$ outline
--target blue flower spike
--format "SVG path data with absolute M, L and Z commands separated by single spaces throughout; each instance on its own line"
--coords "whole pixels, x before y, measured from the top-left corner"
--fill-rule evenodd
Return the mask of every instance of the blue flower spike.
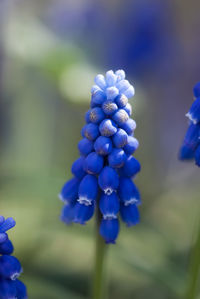
M 60 193 L 60 197 L 64 203 L 64 206 L 61 213 L 61 220 L 66 224 L 77 223 L 84 225 L 92 218 L 97 208 L 100 218 L 100 222 L 99 233 L 107 244 L 116 242 L 119 232 L 120 227 L 119 222 L 119 214 L 128 227 L 139 223 L 139 215 L 138 204 L 140 204 L 140 195 L 139 191 L 132 180 L 140 170 L 140 163 L 131 155 L 137 150 L 139 143 L 137 139 L 133 137 L 136 126 L 135 121 L 131 118 L 132 110 L 129 100 L 135 93 L 134 87 L 129 83 L 123 70 L 117 70 L 116 72 L 109 70 L 105 76 L 98 74 L 95 78 L 95 83 L 91 89 L 91 99 L 90 108 L 85 115 L 85 124 L 81 131 L 82 138 L 78 145 L 80 156 L 72 165 L 71 170 L 73 178 L 66 182 Z M 197 155 L 196 160 L 199 159 Z
M 15 221 L 11 217 L 6 219 L 2 216 L 0 216 L 0 235 L 6 235 L 5 240 L 0 242 L 0 298 L 4 299 L 28 299 L 27 295 L 26 286 L 22 282 L 17 279 L 22 272 L 22 268 L 20 263 L 17 258 L 11 255 L 13 253 L 14 249 L 11 241 L 9 240 L 6 232 L 15 226 Z
M 188 113 L 186 115 L 189 119 L 189 126 L 187 130 L 181 147 L 179 153 L 179 159 L 182 160 L 195 160 L 196 165 L 200 168 L 200 114 L 200 82 L 199 82 L 194 86 L 193 90 L 194 96 L 194 101 L 191 106 Z

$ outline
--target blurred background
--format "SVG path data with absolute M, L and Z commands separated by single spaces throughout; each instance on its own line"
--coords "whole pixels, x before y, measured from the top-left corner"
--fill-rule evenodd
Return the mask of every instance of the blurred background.
M 84 114 L 89 106 L 91 85 L 96 74 L 112 69 L 124 69 L 130 82 L 135 86 L 136 94 L 132 100 L 133 116 L 137 123 L 136 136 L 141 143 L 136 155 L 142 165 L 142 170 L 136 181 L 142 193 L 143 203 L 141 207 L 141 225 L 128 229 L 122 223 L 117 245 L 108 247 L 107 266 L 110 299 L 132 298 L 179 299 L 185 290 L 190 249 L 193 245 L 195 230 L 200 211 L 199 190 L 199 169 L 192 163 L 182 163 L 176 159 L 187 125 L 185 115 L 193 99 L 192 90 L 194 84 L 200 80 L 200 37 L 199 33 L 200 23 L 199 15 L 200 5 L 199 1 L 173 0 L 120 0 L 84 0 L 42 0 L 0 0 L 0 214 L 7 216 L 15 217 L 17 223 L 16 228 L 9 234 L 15 245 L 15 254 L 21 261 L 24 269 L 23 280 L 27 285 L 30 299 L 80 299 L 89 298 L 93 264 L 94 240 L 94 222 L 90 221 L 86 226 L 75 225 L 68 227 L 59 221 L 59 216 L 62 205 L 57 196 L 64 181 L 70 178 L 70 168 L 72 163 L 78 156 L 77 144 L 80 139 L 80 130 L 84 123 Z

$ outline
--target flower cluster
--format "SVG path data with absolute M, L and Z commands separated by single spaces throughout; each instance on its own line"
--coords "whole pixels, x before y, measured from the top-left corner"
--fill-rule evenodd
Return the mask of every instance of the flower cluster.
M 14 250 L 12 243 L 8 238 L 8 236 L 6 232 L 10 229 L 15 226 L 15 222 L 12 217 L 6 219 L 2 216 L 0 216 L 0 299 L 27 299 L 26 287 L 18 278 L 22 271 L 22 268 L 17 258 L 11 255 Z
M 193 90 L 194 96 L 194 101 L 191 106 L 189 111 L 186 115 L 189 119 L 189 126 L 186 133 L 182 146 L 180 150 L 179 157 L 182 160 L 191 160 L 195 159 L 196 165 L 200 167 L 200 82 L 195 85 Z
M 93 216 L 95 207 L 97 206 L 102 216 L 100 227 L 100 233 L 106 243 L 114 243 L 119 233 L 119 226 L 118 213 L 120 213 L 122 220 L 129 226 L 136 225 L 139 221 L 139 212 L 137 207 L 140 202 L 140 195 L 138 190 L 131 178 L 135 176 L 140 170 L 140 163 L 132 155 L 139 145 L 138 141 L 134 136 L 134 131 L 136 127 L 135 121 L 130 117 L 132 113 L 132 108 L 127 99 L 134 95 L 134 88 L 125 78 L 125 74 L 123 70 L 114 71 L 108 71 L 105 77 L 100 74 L 96 76 L 94 85 L 91 90 L 92 95 L 91 100 L 91 107 L 87 112 L 85 116 L 86 123 L 82 130 L 82 138 L 78 145 L 80 156 L 72 165 L 71 170 L 74 177 L 65 183 L 60 194 L 60 198 L 65 204 L 62 210 L 61 220 L 68 224 L 72 222 L 84 224 Z

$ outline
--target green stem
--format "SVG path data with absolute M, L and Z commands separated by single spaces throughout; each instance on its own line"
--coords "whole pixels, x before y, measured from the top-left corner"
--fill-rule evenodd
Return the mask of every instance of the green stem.
M 186 299 L 195 299 L 197 295 L 197 289 L 199 285 L 198 280 L 199 280 L 200 270 L 200 222 L 199 225 L 198 230 L 196 238 L 196 242 L 192 250 L 191 255 L 191 259 L 189 273 L 188 281 L 188 285 L 186 293 Z
M 98 299 L 105 298 L 104 296 L 103 298 L 104 292 L 104 263 L 105 251 L 106 247 L 105 242 L 99 233 L 99 228 L 101 216 L 99 212 L 97 212 L 96 219 L 96 240 L 95 259 L 94 275 L 93 282 L 93 299 Z

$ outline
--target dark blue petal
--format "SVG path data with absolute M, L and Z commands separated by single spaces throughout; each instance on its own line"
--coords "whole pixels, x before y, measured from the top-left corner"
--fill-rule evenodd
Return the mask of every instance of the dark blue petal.
M 123 148 L 126 154 L 128 155 L 132 155 L 135 151 L 138 148 L 139 144 L 138 140 L 134 137 L 132 136 L 128 136 L 127 141 L 127 143 L 124 148 Z
M 127 206 L 123 204 L 121 204 L 120 207 L 120 212 L 122 220 L 128 225 L 126 226 L 131 226 L 135 225 L 139 223 L 140 219 L 139 211 L 136 205 L 134 204 L 132 204 Z
M 15 299 L 16 297 L 16 292 L 17 294 L 15 283 L 16 282 L 11 280 L 0 278 L 0 298 L 3 299 Z
M 193 159 L 195 151 L 199 143 L 200 126 L 199 124 L 195 125 L 192 123 L 191 123 L 186 133 L 179 155 L 179 159 L 184 160 Z
M 92 141 L 96 139 L 99 135 L 99 129 L 98 125 L 97 125 L 93 123 L 89 123 L 85 125 L 84 128 L 83 133 L 86 138 Z
M 195 159 L 196 165 L 200 167 L 200 145 L 199 145 L 196 150 L 195 153 Z
M 121 148 L 125 146 L 127 142 L 128 136 L 126 132 L 122 129 L 119 128 L 115 134 L 113 135 L 112 140 L 114 144 L 115 147 L 117 148 Z
M 12 217 L 10 217 L 6 219 L 0 224 L 0 233 L 4 233 L 15 226 L 16 222 L 15 221 Z
M 102 121 L 99 127 L 100 132 L 102 136 L 104 136 L 109 137 L 113 135 L 117 132 L 117 128 L 115 123 L 110 119 L 106 119 Z
M 140 165 L 139 161 L 132 156 L 129 156 L 125 162 L 123 167 L 120 170 L 120 175 L 128 177 L 132 177 L 137 174 L 140 170 L 141 169 L 141 165 Z
M 104 102 L 102 106 L 102 108 L 105 114 L 107 115 L 111 115 L 117 111 L 118 109 L 118 105 L 117 107 L 116 103 L 111 100 L 108 100 Z
M 200 122 L 200 97 L 196 99 L 191 106 L 191 107 L 189 111 L 186 115 L 194 124 L 198 124 L 196 123 Z
M 193 90 L 194 96 L 197 97 L 195 98 L 200 97 L 200 82 L 199 82 L 194 86 Z
M 4 255 L 0 257 L 0 275 L 4 278 L 14 280 L 19 276 L 22 270 L 20 263 L 17 258 L 13 257 L 15 256 Z
M 4 242 L 8 239 L 8 237 L 6 233 L 0 233 L 0 244 Z
M 25 299 L 29 298 L 27 296 L 27 290 L 25 285 L 24 284 L 24 283 L 17 279 L 15 282 L 15 284 L 17 295 L 17 299 Z
M 120 125 L 121 128 L 125 130 L 128 135 L 132 135 L 133 134 L 136 127 L 136 123 L 133 119 L 129 118 L 126 122 Z
M 14 249 L 14 248 L 11 241 L 10 240 L 6 240 L 6 241 L 0 244 L 0 254 L 9 255 L 13 253 Z
M 109 166 L 115 168 L 119 168 L 123 166 L 125 162 L 127 157 L 126 156 L 125 152 L 121 149 L 114 148 L 110 155 L 108 156 L 108 160 Z
M 112 118 L 115 122 L 116 123 L 119 125 L 121 125 L 125 123 L 126 123 L 129 118 L 128 114 L 127 113 L 124 109 L 119 109 L 112 117 Z
M 96 105 L 99 106 L 97 105 L 102 105 L 102 104 L 106 99 L 106 95 L 103 91 L 99 90 L 92 94 L 91 102 L 92 106 Z
M 94 148 L 97 154 L 98 153 L 100 155 L 109 155 L 107 154 L 111 153 L 112 149 L 112 142 L 110 138 L 103 136 L 99 136 L 96 140 L 94 144 Z
M 84 169 L 87 173 L 92 174 L 97 174 L 101 171 L 103 167 L 104 161 L 103 157 L 99 155 L 95 152 L 91 152 L 85 159 L 84 164 Z
M 72 165 L 71 170 L 72 174 L 77 178 L 81 180 L 86 174 L 86 173 L 83 168 L 83 164 L 85 159 L 83 158 L 85 157 L 81 157 L 77 159 L 77 161 L 76 159 Z
M 100 228 L 100 233 L 103 238 L 107 244 L 112 243 L 114 244 L 117 238 L 119 231 L 119 223 L 118 219 L 104 219 L 101 221 Z
M 78 195 L 78 190 L 80 182 L 77 178 L 73 178 L 71 179 L 65 183 L 62 189 L 60 194 L 59 195 L 60 199 L 67 202 L 72 202 L 77 199 Z
M 105 193 L 102 193 L 100 199 L 99 203 L 99 207 L 104 219 L 109 219 L 116 218 L 116 216 L 119 211 L 120 203 L 119 205 L 119 200 L 117 196 L 116 192 L 114 192 L 110 195 L 106 195 Z
M 115 101 L 117 105 L 119 108 L 123 108 L 127 105 L 128 101 L 128 98 L 123 94 L 118 95 L 115 99 Z
M 91 108 L 89 118 L 91 122 L 97 124 L 101 122 L 105 117 L 105 113 L 103 111 L 100 107 L 96 107 L 92 109 Z
M 70 225 L 74 218 L 74 204 L 66 204 L 62 209 L 60 218 L 62 222 L 63 220 L 63 222 L 68 225 L 69 223 Z
M 85 114 L 85 119 L 86 123 L 89 123 L 90 121 L 90 115 L 91 109 L 89 109 Z M 84 133 L 84 130 L 83 131 Z
M 93 142 L 87 139 L 88 138 L 83 138 L 83 139 L 79 141 L 78 145 L 78 149 L 79 149 L 81 155 L 86 156 L 91 152 L 92 152 L 93 148 Z
M 112 168 L 107 166 L 105 167 L 104 167 L 100 174 L 98 178 L 98 183 L 102 191 L 109 195 L 110 194 L 114 191 L 117 190 L 119 184 L 119 180 L 117 172 Z
M 130 178 L 120 177 L 119 182 L 118 195 L 120 199 L 125 205 L 136 204 L 140 204 L 140 196 L 139 191 L 135 185 Z
M 79 186 L 79 189 L 78 193 L 79 197 L 78 201 L 82 204 L 82 203 L 88 205 L 86 204 L 90 205 L 96 198 L 98 193 L 98 184 L 97 179 L 95 176 L 91 175 L 86 175 L 82 180 Z
M 1 216 L 0 214 L 0 226 L 5 220 L 4 216 Z
M 82 204 L 78 202 L 77 202 L 74 208 L 74 217 L 73 221 L 76 223 L 79 223 L 83 225 L 86 224 L 84 223 L 91 219 L 94 213 L 94 209 L 95 205 L 93 201 L 90 205 L 88 205 Z

